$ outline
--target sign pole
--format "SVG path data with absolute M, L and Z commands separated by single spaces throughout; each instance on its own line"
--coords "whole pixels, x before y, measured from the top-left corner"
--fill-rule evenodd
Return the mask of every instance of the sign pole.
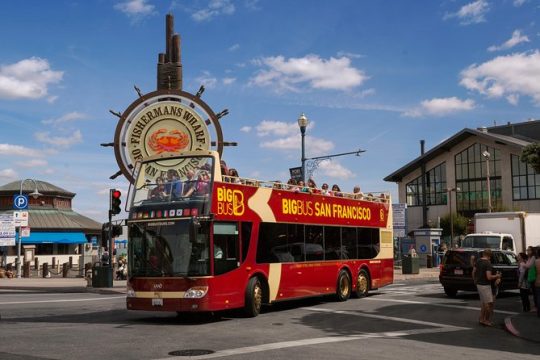
M 16 260 L 17 278 L 21 278 L 22 277 L 21 270 L 21 244 L 22 240 L 20 232 L 21 232 L 21 227 L 19 226 L 15 228 L 17 229 L 18 227 L 17 238 L 17 258 Z

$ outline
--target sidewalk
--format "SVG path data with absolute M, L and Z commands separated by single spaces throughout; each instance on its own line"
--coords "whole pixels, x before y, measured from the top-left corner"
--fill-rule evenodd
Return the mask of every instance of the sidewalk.
M 394 268 L 394 282 L 400 281 L 413 280 L 419 279 L 417 280 L 423 279 L 421 280 L 430 279 L 438 279 L 440 271 L 439 268 L 419 268 L 419 274 L 402 274 L 402 268 Z
M 531 341 L 535 342 L 540 343 L 540 319 L 535 312 L 528 312 L 505 318 L 505 327 L 512 335 Z
M 42 292 L 48 292 L 73 293 L 88 292 L 104 294 L 126 294 L 126 280 L 117 280 L 113 281 L 113 288 L 98 288 L 88 287 L 86 279 L 82 278 L 14 278 L 10 279 L 6 278 L 0 278 L 0 291 L 5 290 L 33 291 Z

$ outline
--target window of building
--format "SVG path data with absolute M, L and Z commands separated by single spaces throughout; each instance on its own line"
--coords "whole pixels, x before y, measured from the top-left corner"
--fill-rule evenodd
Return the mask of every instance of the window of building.
M 426 172 L 426 178 L 425 182 L 426 188 L 426 201 L 427 205 L 446 205 L 447 201 L 446 182 L 446 164 L 443 163 Z M 406 186 L 407 206 L 422 206 L 422 178 L 420 175 L 419 177 L 410 182 Z
M 461 189 L 456 193 L 457 203 L 457 210 L 467 216 L 471 215 L 475 212 L 488 209 L 487 178 L 486 161 L 482 154 L 486 149 L 490 154 L 489 164 L 490 180 L 491 204 L 493 209 L 501 206 L 501 156 L 499 150 L 488 146 L 476 143 L 455 156 L 456 180 L 456 187 Z
M 512 177 L 513 200 L 521 200 L 540 199 L 540 174 L 536 173 L 532 167 L 522 162 L 518 155 L 511 155 Z

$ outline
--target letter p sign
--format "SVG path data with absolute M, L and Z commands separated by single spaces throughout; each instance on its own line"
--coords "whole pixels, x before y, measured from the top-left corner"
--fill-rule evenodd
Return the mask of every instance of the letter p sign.
M 23 210 L 28 208 L 28 197 L 25 195 L 14 195 L 13 205 L 14 209 Z

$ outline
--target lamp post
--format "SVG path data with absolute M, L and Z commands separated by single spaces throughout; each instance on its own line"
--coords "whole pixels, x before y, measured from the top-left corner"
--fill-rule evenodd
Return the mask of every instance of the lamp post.
M 305 166 L 306 159 L 305 154 L 305 134 L 309 121 L 307 117 L 306 117 L 304 113 L 302 113 L 298 119 L 298 124 L 300 128 L 301 134 L 301 152 L 302 174 L 302 179 L 305 183 L 306 179 L 305 172 L 306 171 Z
M 450 246 L 453 246 L 454 231 L 453 222 L 452 202 L 452 192 L 456 192 L 460 190 L 459 186 L 455 188 L 449 188 L 447 189 L 448 197 L 448 201 L 450 217 L 450 229 L 451 237 Z
M 491 194 L 490 187 L 490 169 L 489 167 L 490 153 L 486 150 L 482 152 L 482 155 L 486 161 L 486 181 L 487 185 L 488 205 L 488 213 L 492 212 Z
M 16 262 L 17 274 L 17 278 L 21 278 L 22 277 L 21 270 L 21 245 L 22 241 L 21 232 L 21 227 L 20 225 L 17 234 L 17 257 Z M 29 181 L 33 182 L 34 186 L 34 190 L 32 193 L 28 194 L 34 198 L 34 199 L 42 195 L 43 194 L 40 194 L 37 188 L 37 184 L 35 180 L 33 179 L 23 179 L 25 180 L 21 180 L 20 186 L 20 190 L 19 195 L 22 195 L 23 190 L 23 186 L 25 182 Z

